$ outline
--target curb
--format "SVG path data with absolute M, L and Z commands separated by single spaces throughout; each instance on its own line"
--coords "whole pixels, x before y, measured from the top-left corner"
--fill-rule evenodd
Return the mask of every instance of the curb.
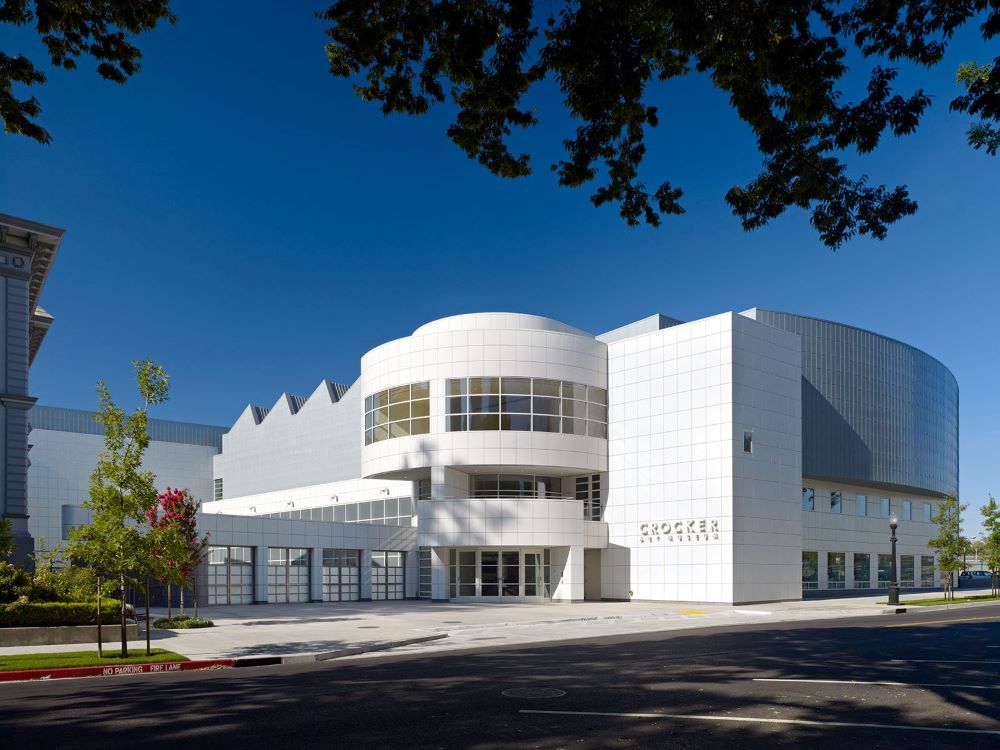
M 239 668 L 277 665 L 282 664 L 302 664 L 320 662 L 350 656 L 387 650 L 404 646 L 439 640 L 448 637 L 446 633 L 393 641 L 388 641 L 355 647 L 350 647 L 333 651 L 304 654 L 265 656 L 252 656 L 233 659 L 233 666 Z
M 23 670 L 0 672 L 0 682 L 8 682 L 86 677 L 117 676 L 141 674 L 164 673 L 234 666 L 234 659 L 213 659 L 181 662 L 168 662 L 96 666 L 82 667 Z
M 890 611 L 889 609 L 881 611 L 881 614 L 896 614 L 925 612 L 948 611 L 960 609 L 971 609 L 994 606 L 1000 606 L 1000 600 L 995 601 L 959 603 L 940 605 L 929 605 L 923 606 L 911 604 L 908 606 L 903 606 L 897 607 Z

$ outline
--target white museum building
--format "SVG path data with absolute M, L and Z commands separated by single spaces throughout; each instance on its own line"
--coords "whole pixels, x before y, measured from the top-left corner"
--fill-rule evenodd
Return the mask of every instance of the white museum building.
M 350 387 L 324 380 L 309 397 L 282 394 L 271 408 L 249 405 L 231 428 L 152 421 L 148 463 L 163 486 L 188 486 L 203 502 L 200 527 L 211 532 L 211 548 L 199 588 L 207 604 L 419 598 L 459 601 L 651 600 L 742 603 L 797 599 L 810 589 L 875 589 L 889 585 L 889 518 L 898 518 L 900 586 L 933 587 L 941 583 L 927 542 L 935 533 L 930 518 L 944 494 L 958 489 L 958 385 L 948 368 L 905 343 L 846 325 L 761 308 L 683 322 L 658 314 L 597 336 L 548 318 L 516 313 L 471 313 L 436 320 L 364 354 L 357 379 Z M 36 406 L 31 413 L 28 528 L 34 538 L 60 539 L 87 517 L 80 508 L 101 437 L 87 412 Z

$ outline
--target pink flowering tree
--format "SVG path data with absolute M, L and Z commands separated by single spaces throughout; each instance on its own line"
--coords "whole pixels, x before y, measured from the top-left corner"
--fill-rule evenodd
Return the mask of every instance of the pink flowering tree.
M 205 554 L 208 543 L 208 535 L 199 535 L 196 524 L 196 516 L 200 503 L 192 497 L 187 489 L 176 489 L 168 487 L 165 492 L 158 494 L 158 503 L 146 512 L 150 528 L 151 554 L 153 561 L 154 577 L 167 587 L 168 617 L 172 614 L 171 590 L 174 585 L 180 587 L 180 606 L 182 614 L 184 607 L 184 590 L 192 580 L 196 569 Z M 197 615 L 197 597 L 195 597 L 195 607 Z

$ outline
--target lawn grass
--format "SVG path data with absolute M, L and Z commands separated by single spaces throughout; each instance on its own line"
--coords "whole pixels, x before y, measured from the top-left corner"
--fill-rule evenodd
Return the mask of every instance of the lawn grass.
M 94 666 L 112 666 L 126 664 L 171 662 L 176 661 L 188 661 L 187 657 L 164 649 L 151 649 L 151 655 L 146 655 L 144 646 L 129 650 L 129 656 L 124 659 L 118 658 L 119 650 L 104 650 L 105 658 L 100 658 L 96 651 L 55 652 L 9 655 L 0 655 L 0 671 L 26 670 Z
M 901 604 L 920 606 L 924 606 L 950 604 L 960 604 L 970 602 L 995 601 L 1000 601 L 1000 597 L 988 595 L 963 596 L 953 599 L 938 598 L 926 599 L 919 599 L 901 601 Z

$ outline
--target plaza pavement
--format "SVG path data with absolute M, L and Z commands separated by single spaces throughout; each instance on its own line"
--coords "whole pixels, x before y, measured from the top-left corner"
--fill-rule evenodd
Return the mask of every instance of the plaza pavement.
M 183 631 L 152 631 L 153 646 L 170 649 L 193 659 L 328 653 L 349 648 L 365 647 L 447 633 L 446 638 L 394 648 L 392 653 L 421 653 L 487 646 L 513 645 L 612 635 L 632 634 L 731 625 L 831 619 L 856 616 L 877 616 L 886 613 L 884 590 L 873 595 L 736 606 L 674 602 L 595 602 L 526 604 L 433 603 L 423 600 L 380 602 L 251 605 L 201 608 L 199 614 L 216 622 L 213 628 Z M 0 648 L 0 654 L 95 650 L 97 644 L 68 644 L 62 645 Z M 941 596 L 940 591 L 903 595 L 903 606 L 908 600 Z M 116 626 L 107 626 L 108 646 L 116 649 Z M 129 644 L 133 650 L 144 647 L 145 636 Z M 969 595 L 982 594 L 981 589 L 957 593 Z M 166 614 L 156 610 L 154 617 Z

